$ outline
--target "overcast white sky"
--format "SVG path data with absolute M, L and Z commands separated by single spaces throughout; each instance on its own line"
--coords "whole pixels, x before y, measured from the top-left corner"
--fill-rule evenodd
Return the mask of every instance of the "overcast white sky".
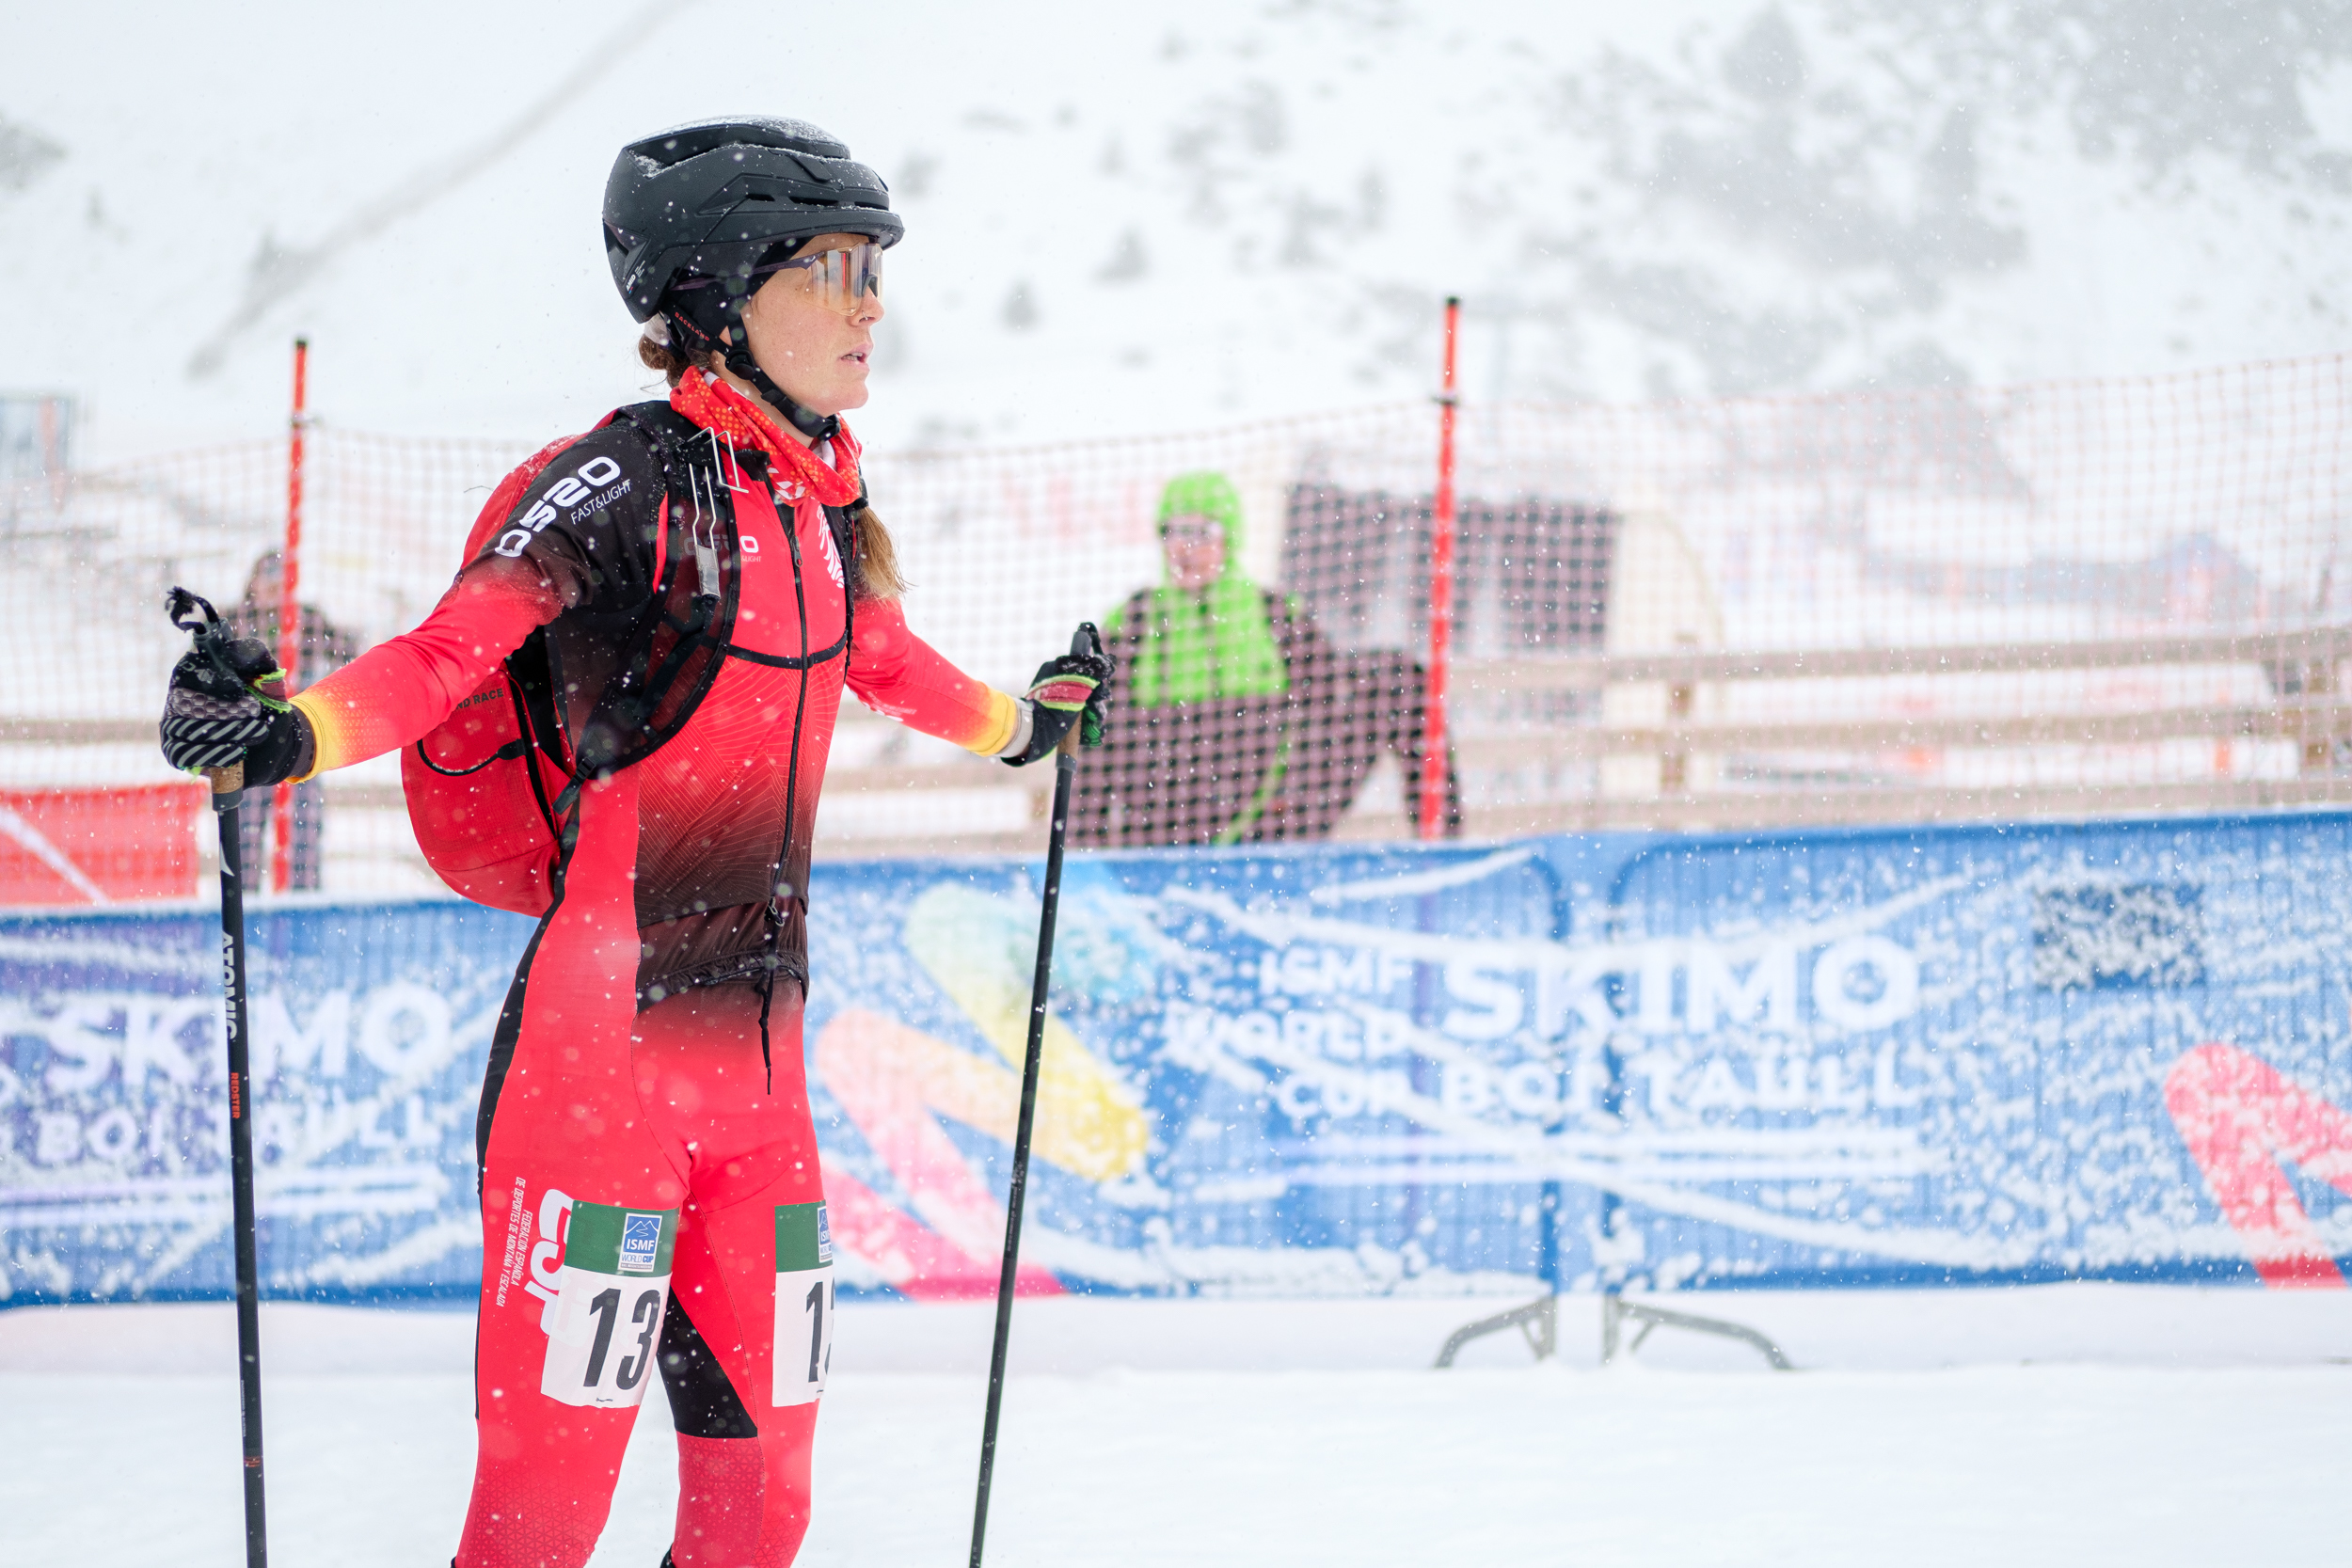
M 15 8 L 0 27 L 0 286 L 12 301 L 0 390 L 65 389 L 84 400 L 86 457 L 279 429 L 290 338 L 311 334 L 317 407 L 342 427 L 535 436 L 584 424 L 644 385 L 596 237 L 600 185 L 616 146 L 655 127 L 721 110 L 787 112 L 828 126 L 894 182 L 911 230 L 893 264 L 869 443 L 985 440 L 1178 427 L 1420 393 L 1434 375 L 1436 298 L 1454 288 L 1471 299 L 1466 373 L 1472 395 L 1645 397 L 1816 386 L 2122 373 L 2346 348 L 2352 192 L 2352 16 L 2341 0 L 2275 0 L 2257 25 L 2216 0 L 2163 33 L 2118 0 L 2053 0 L 2074 43 L 2036 35 L 2029 8 L 1817 0 L 1787 7 L 1327 4 L 759 6 L 725 0 L 651 8 L 608 0 L 476 6 L 424 0 L 396 8 L 113 5 Z M 617 37 L 622 56 L 509 146 L 463 161 Z M 247 300 L 269 246 L 287 287 Z M 2173 89 L 2201 70 L 2215 104 Z M 316 266 L 286 265 L 342 236 Z

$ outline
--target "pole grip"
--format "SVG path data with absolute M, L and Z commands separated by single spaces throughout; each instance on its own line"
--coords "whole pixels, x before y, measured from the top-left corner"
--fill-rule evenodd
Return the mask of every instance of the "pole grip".
M 1081 624 L 1073 636 L 1070 651 L 1073 657 L 1103 656 L 1104 646 L 1098 627 L 1091 621 Z M 1083 714 L 1072 725 L 1057 747 L 1057 757 L 1075 757 L 1081 745 L 1085 721 Z M 1065 766 L 1057 761 L 1057 767 Z

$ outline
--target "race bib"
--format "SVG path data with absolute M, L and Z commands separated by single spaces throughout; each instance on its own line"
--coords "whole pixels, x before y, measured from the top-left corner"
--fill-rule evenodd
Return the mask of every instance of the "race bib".
M 615 1408 L 635 1407 L 649 1386 L 665 1309 L 678 1213 L 576 1202 L 571 1208 L 564 1237 L 541 1388 L 546 1397 L 570 1405 Z
M 823 1392 L 829 1364 L 834 1304 L 833 1251 L 825 1205 L 818 1202 L 777 1207 L 772 1403 L 779 1407 L 816 1402 Z

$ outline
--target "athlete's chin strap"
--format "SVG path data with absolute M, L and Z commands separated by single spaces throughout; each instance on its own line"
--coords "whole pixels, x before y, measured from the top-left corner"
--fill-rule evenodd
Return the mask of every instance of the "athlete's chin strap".
M 762 370 L 744 343 L 733 342 L 726 345 L 723 362 L 730 371 L 752 385 L 771 406 L 784 415 L 796 430 L 812 441 L 830 440 L 837 435 L 841 424 L 837 415 L 819 415 L 797 403 Z
M 771 377 L 750 353 L 739 300 L 725 307 L 731 329 L 724 337 L 708 330 L 683 309 L 665 309 L 660 319 L 667 325 L 669 341 L 703 354 L 719 353 L 726 369 L 752 386 L 765 402 L 811 442 L 833 439 L 841 429 L 838 415 L 820 415 L 798 403 Z

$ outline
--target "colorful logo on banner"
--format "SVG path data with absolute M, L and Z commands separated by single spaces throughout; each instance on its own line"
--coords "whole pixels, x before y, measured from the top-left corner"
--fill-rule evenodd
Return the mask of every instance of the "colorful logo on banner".
M 2062 1277 L 2229 1278 L 2340 1287 L 2352 1243 L 2352 905 L 2345 817 L 2313 816 L 2202 823 L 1809 835 L 1775 840 L 1608 837 L 1479 848 L 1364 847 L 1073 857 L 1046 1033 L 1022 1291 L 1344 1294 L 1782 1280 L 1860 1284 Z M 255 916 L 252 967 L 265 1287 L 278 1295 L 470 1294 L 482 1275 L 471 1138 L 480 1070 L 526 921 L 450 902 L 286 908 Z M 1032 971 L 1038 890 L 1023 862 L 820 867 L 805 1041 L 825 1162 L 824 1283 L 943 1300 L 993 1291 Z M 222 1293 L 229 1277 L 216 967 L 208 915 L 129 912 L 0 919 L 3 1288 L 9 1301 Z M 539 1259 L 560 1214 L 502 1232 L 499 1287 L 554 1295 Z M 634 1212 L 613 1221 L 612 1275 L 636 1279 L 666 1229 Z M 824 1305 L 794 1326 L 822 1351 Z
M 2261 1058 L 2227 1045 L 2207 1044 L 2185 1054 L 2166 1077 L 2166 1099 L 2178 1130 L 2240 1237 L 2260 1277 L 2271 1287 L 2344 1288 L 2346 1281 L 2330 1253 L 2344 1249 L 2324 1240 L 2296 1195 L 2295 1170 L 2352 1196 L 2352 1116 L 2292 1083 Z
M 1113 857 L 1073 863 L 1046 1050 L 1032 1212 L 1027 1288 L 1299 1291 L 1468 1289 L 1539 1272 L 1570 1288 L 1621 1279 L 1672 1286 L 1760 1277 L 1896 1283 L 1958 1278 L 2207 1277 L 2254 1272 L 2272 1283 L 2342 1283 L 2333 1259 L 2352 1251 L 2352 1205 L 2338 1203 L 2352 1085 L 2340 937 L 2265 938 L 2280 908 L 2308 909 L 2303 933 L 2344 931 L 2340 818 L 2279 823 L 1534 844 L 1489 851 Z M 1037 903 L 1025 868 L 944 874 L 929 867 L 865 871 L 819 953 L 811 1026 L 818 1101 L 838 1114 L 826 1170 L 853 1277 L 929 1297 L 993 1291 Z M 2213 1036 L 2248 1041 L 2217 1075 Z

